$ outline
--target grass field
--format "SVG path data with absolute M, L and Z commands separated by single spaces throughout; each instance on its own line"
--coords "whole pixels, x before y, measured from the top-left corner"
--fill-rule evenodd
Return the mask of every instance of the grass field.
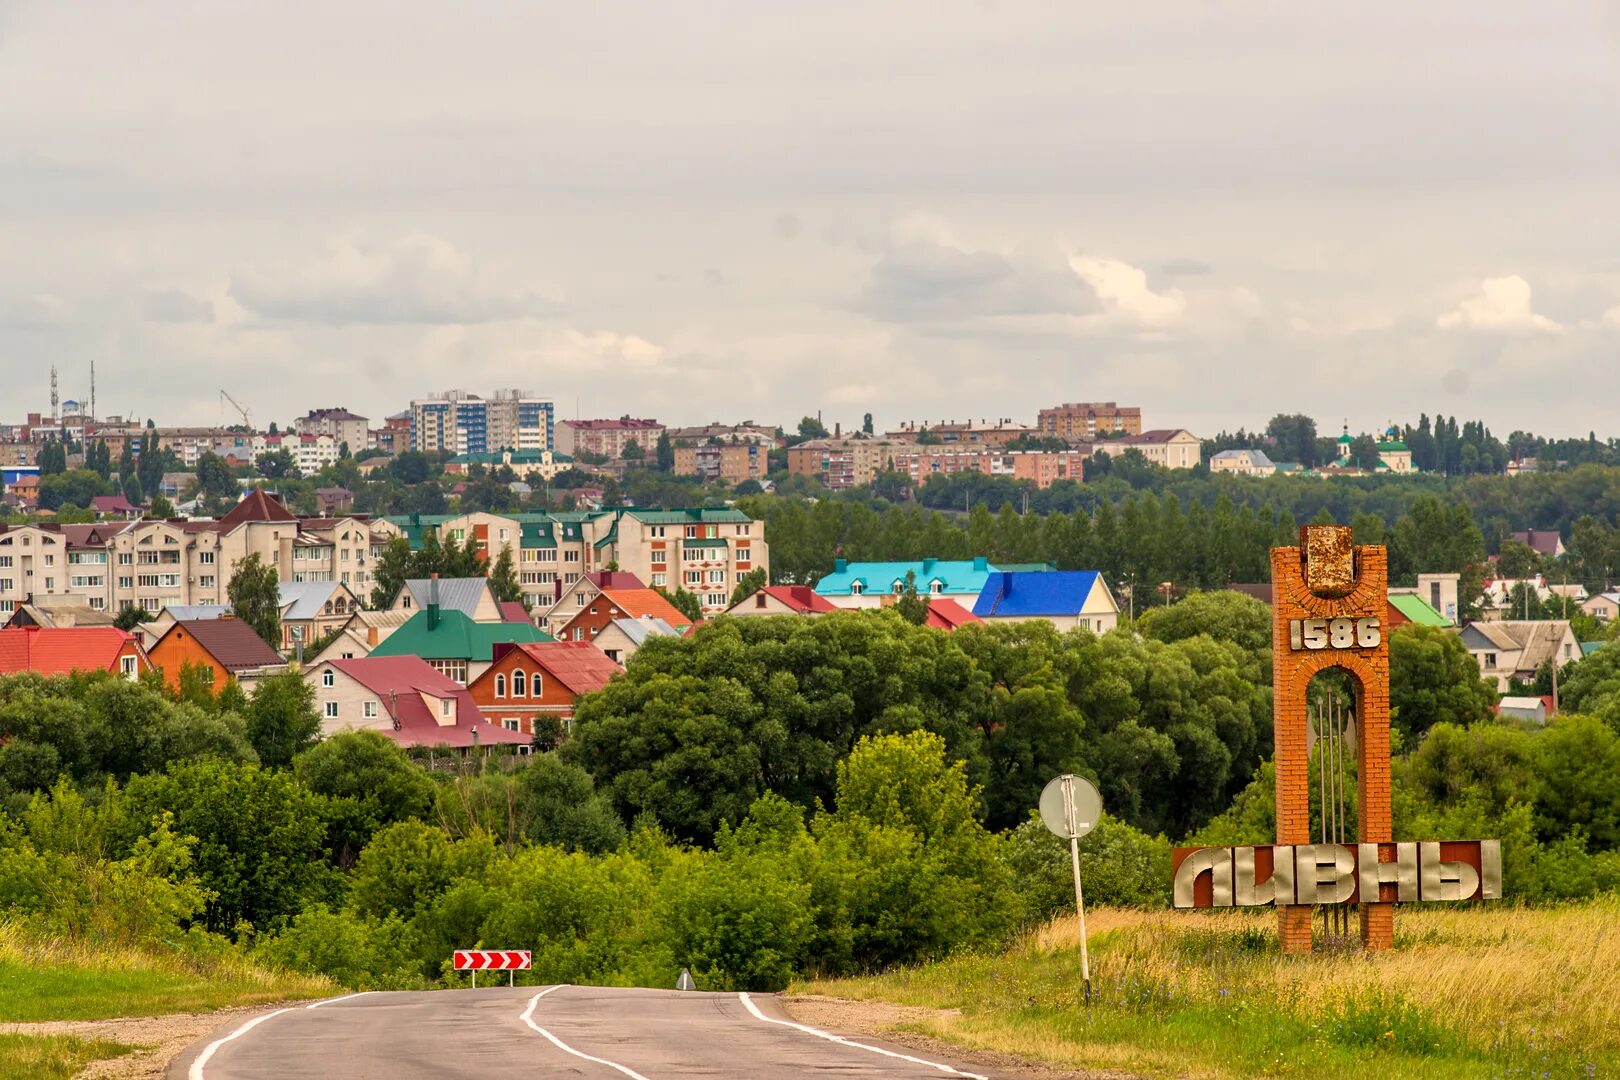
M 131 1051 L 134 1047 L 104 1040 L 88 1040 L 67 1036 L 37 1036 L 14 1034 L 0 1034 L 0 1075 L 15 1080 L 66 1080 L 94 1061 L 121 1056 Z
M 1396 949 L 1375 955 L 1352 949 L 1319 952 L 1309 957 L 1284 957 L 1276 950 L 1273 912 L 1176 913 L 1105 910 L 1088 913 L 1094 1001 L 1084 1005 L 1074 918 L 1056 921 L 998 955 L 970 955 L 866 978 L 806 982 L 794 988 L 806 993 L 951 1010 L 907 1026 L 926 1035 L 1039 1060 L 1152 1075 L 1231 1077 L 1278 1075 L 1353 1077 L 1591 1077 L 1620 1075 L 1620 900 L 1549 909 L 1407 907 L 1398 912 Z

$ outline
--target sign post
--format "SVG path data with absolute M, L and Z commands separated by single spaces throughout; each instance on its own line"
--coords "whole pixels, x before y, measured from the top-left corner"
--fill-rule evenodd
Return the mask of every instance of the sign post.
M 455 970 L 467 970 L 471 972 L 472 987 L 476 989 L 476 975 L 479 970 L 494 971 L 505 970 L 509 971 L 509 985 L 515 985 L 515 970 L 529 970 L 532 965 L 532 952 L 528 950 L 456 950 L 453 954 L 453 965 Z
M 1089 956 L 1077 840 L 1094 829 L 1102 810 L 1100 794 L 1088 780 L 1069 774 L 1065 774 L 1050 781 L 1043 790 L 1039 800 L 1039 811 L 1042 822 L 1052 833 L 1069 841 L 1077 910 L 1085 1002 L 1089 1005 L 1091 998 L 1091 983 L 1089 971 Z

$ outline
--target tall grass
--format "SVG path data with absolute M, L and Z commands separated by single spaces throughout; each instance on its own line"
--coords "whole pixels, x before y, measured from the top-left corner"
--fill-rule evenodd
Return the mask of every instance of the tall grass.
M 808 983 L 808 992 L 961 1010 L 924 1026 L 949 1039 L 1063 1061 L 1171 1073 L 1193 1071 L 1221 1075 L 1278 1074 L 1308 1067 L 1343 1076 L 1606 1075 L 1620 1068 L 1620 898 L 1554 908 L 1412 906 L 1398 912 L 1396 949 L 1385 952 L 1322 948 L 1309 957 L 1282 956 L 1275 946 L 1275 915 L 1269 912 L 1184 913 L 1099 910 L 1088 914 L 1094 995 L 1090 1009 L 1082 1001 L 1075 918 L 1056 919 L 1000 955 L 964 955 L 936 964 L 860 979 Z
M 330 982 L 322 978 L 276 971 L 251 962 L 237 949 L 200 935 L 152 948 L 43 936 L 21 923 L 0 923 L 0 1021 L 82 1020 L 187 1012 L 320 996 L 334 992 Z

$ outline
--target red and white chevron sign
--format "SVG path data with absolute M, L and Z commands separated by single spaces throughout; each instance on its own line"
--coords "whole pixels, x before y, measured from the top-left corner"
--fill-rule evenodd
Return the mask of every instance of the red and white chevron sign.
M 526 970 L 531 967 L 532 953 L 528 950 L 456 950 L 453 955 L 455 970 L 485 971 L 512 970 Z

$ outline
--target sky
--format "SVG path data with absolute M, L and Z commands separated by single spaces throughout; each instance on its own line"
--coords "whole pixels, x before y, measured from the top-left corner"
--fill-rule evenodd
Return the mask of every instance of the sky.
M 1094 399 L 1141 405 L 1146 426 L 1252 430 L 1283 410 L 1363 431 L 1437 412 L 1545 434 L 1620 435 L 1620 3 L 1570 0 L 1328 4 L 1163 0 L 1144 5 L 1006 0 L 706 0 L 572 3 L 416 0 L 0 0 L 0 423 L 49 408 L 49 365 L 59 367 L 63 398 L 83 398 L 95 362 L 98 410 L 186 425 L 225 422 L 224 388 L 264 424 L 335 404 L 378 419 L 435 390 L 519 387 L 556 398 L 559 417 L 637 415 L 678 423 L 823 417 L 828 425 L 1003 418 L 1032 423 L 1042 405 Z

